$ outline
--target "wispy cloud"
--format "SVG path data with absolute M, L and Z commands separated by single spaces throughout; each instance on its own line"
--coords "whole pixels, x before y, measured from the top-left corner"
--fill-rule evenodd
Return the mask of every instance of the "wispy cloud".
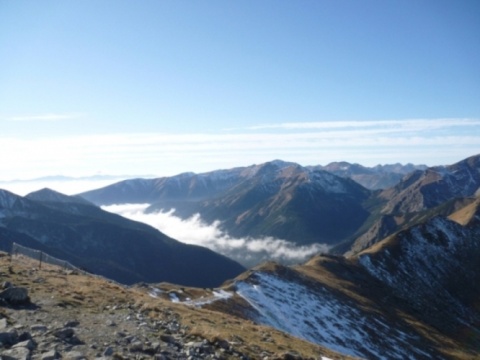
M 217 221 L 209 225 L 202 221 L 199 214 L 185 220 L 173 215 L 174 210 L 145 214 L 144 210 L 150 205 L 146 204 L 125 204 L 101 207 L 105 210 L 116 213 L 125 217 L 151 225 L 167 235 L 181 242 L 203 246 L 229 257 L 241 263 L 248 268 L 267 260 L 275 260 L 286 264 L 299 263 L 320 252 L 328 252 L 329 246 L 322 244 L 316 244 L 304 246 L 300 246 L 288 241 L 271 237 L 255 238 L 233 238 L 219 228 L 221 222 Z
M 46 114 L 34 115 L 27 115 L 7 117 L 6 120 L 14 122 L 51 122 L 58 121 L 69 120 L 81 117 L 81 114 L 65 114 L 51 113 Z
M 397 132 L 406 131 L 411 131 L 425 129 L 431 130 L 444 128 L 467 127 L 480 126 L 480 119 L 460 118 L 440 118 L 438 119 L 415 119 L 393 120 L 357 121 L 333 121 L 311 122 L 290 122 L 274 124 L 256 125 L 245 128 L 248 130 L 272 130 L 276 129 L 289 130 L 330 130 L 361 129 L 376 129 L 379 133 L 388 130 L 393 130 Z
M 99 172 L 111 174 L 135 173 L 139 174 L 150 173 L 162 175 L 172 175 L 187 171 L 200 172 L 264 162 L 277 158 L 306 165 L 315 165 L 344 160 L 372 166 L 381 163 L 403 162 L 424 163 L 428 165 L 449 164 L 480 152 L 480 119 L 419 119 L 410 120 L 304 123 L 270 125 L 257 130 L 247 129 L 226 132 L 222 131 L 209 133 L 130 133 L 57 136 L 30 139 L 19 136 L 0 136 L 0 152 L 10 155 L 0 157 L 0 167 L 14 178 L 25 178 L 28 170 L 35 177 L 58 173 L 74 176 L 90 175 Z

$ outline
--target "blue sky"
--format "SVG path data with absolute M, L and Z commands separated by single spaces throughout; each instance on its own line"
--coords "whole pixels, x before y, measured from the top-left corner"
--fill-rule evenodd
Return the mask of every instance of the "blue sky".
M 480 2 L 432 0 L 408 1 L 380 0 L 252 1 L 48 1 L 5 0 L 0 2 L 0 156 L 1 180 L 51 175 L 140 174 L 172 175 L 184 171 L 199 172 L 282 159 L 306 165 L 322 164 L 342 160 L 369 165 L 398 162 L 449 164 L 480 152 Z

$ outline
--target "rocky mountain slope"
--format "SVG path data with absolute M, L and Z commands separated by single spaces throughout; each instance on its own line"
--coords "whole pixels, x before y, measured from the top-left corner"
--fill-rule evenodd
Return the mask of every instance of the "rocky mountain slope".
M 216 289 L 186 287 L 144 279 L 150 284 L 141 284 L 131 289 L 102 285 L 109 289 L 124 289 L 103 302 L 103 310 L 93 311 L 115 327 L 124 316 L 126 321 L 112 349 L 106 352 L 114 337 L 102 337 L 102 346 L 80 328 L 63 324 L 55 319 L 44 335 L 29 331 L 43 346 L 22 351 L 41 358 L 56 344 L 56 349 L 66 356 L 71 351 L 92 355 L 112 356 L 112 351 L 123 357 L 160 356 L 159 349 L 165 349 L 162 355 L 180 358 L 267 358 L 292 359 L 315 358 L 412 359 L 478 359 L 480 355 L 480 249 L 480 200 L 478 196 L 480 165 L 480 156 L 474 156 L 451 166 L 431 168 L 407 176 L 395 187 L 374 193 L 352 182 L 322 171 L 312 171 L 290 163 L 274 162 L 252 167 L 217 173 L 219 181 L 200 182 L 195 174 L 185 174 L 175 180 L 163 179 L 163 185 L 153 191 L 163 204 L 186 205 L 178 208 L 186 214 L 202 210 L 204 214 L 223 213 L 225 223 L 232 221 L 240 229 L 244 218 L 250 229 L 293 219 L 290 228 L 308 219 L 319 222 L 322 217 L 334 223 L 333 215 L 345 218 L 334 227 L 349 226 L 344 237 L 360 234 L 349 256 L 317 255 L 304 264 L 291 267 L 267 263 L 240 274 Z M 135 247 L 127 240 L 140 233 L 155 236 L 152 228 L 104 212 L 85 200 L 53 193 L 46 190 L 21 198 L 7 192 L 0 192 L 0 234 L 6 242 L 16 238 L 49 247 L 68 233 L 73 251 L 68 247 L 51 248 L 67 256 L 82 255 L 95 259 L 96 253 L 82 251 L 92 243 L 103 245 L 94 249 L 100 253 L 109 245 L 103 237 L 113 232 L 117 244 L 128 253 L 142 259 L 149 266 L 154 266 L 151 243 L 135 239 Z M 5 279 L 28 285 L 33 297 L 43 293 L 43 283 L 51 292 L 57 277 L 10 269 L 1 273 Z M 57 295 L 62 301 L 41 300 L 33 302 L 44 309 L 72 309 L 90 304 L 85 291 L 66 290 Z M 151 184 L 142 180 L 138 188 L 135 182 L 117 184 L 114 192 L 124 188 L 125 198 L 142 193 Z M 20 329 L 27 319 L 42 322 L 33 312 L 23 317 L 9 308 L 2 314 Z M 24 339 L 27 335 L 8 335 L 7 356 Z M 65 229 L 76 229 L 81 234 L 96 234 L 77 238 Z M 189 259 L 188 251 L 183 247 L 177 261 Z M 90 320 L 74 319 L 69 312 L 72 320 L 91 327 Z M 127 299 L 140 299 L 142 311 Z M 62 276 L 62 284 L 73 282 L 77 275 L 67 280 Z M 140 189 L 138 193 L 128 191 L 128 186 Z M 322 235 L 328 232 L 328 224 L 324 222 Z M 102 333 L 111 334 L 105 326 L 101 325 Z M 196 335 L 193 345 L 185 341 Z M 100 223 L 104 232 L 94 232 Z M 137 317 L 141 323 L 130 322 L 133 316 Z M 208 270 L 213 274 L 222 270 L 218 268 Z M 364 216 L 361 221 L 356 218 L 358 212 Z M 139 253 L 145 246 L 149 253 Z
M 81 198 L 66 196 L 50 190 L 44 190 L 21 197 L 0 189 L 0 231 L 2 248 L 7 250 L 13 241 L 45 252 L 51 255 L 68 261 L 77 266 L 126 284 L 142 281 L 154 282 L 167 281 L 185 285 L 206 286 L 215 286 L 232 277 L 237 275 L 244 270 L 238 263 L 205 248 L 181 243 L 144 224 L 132 221 L 104 211 Z
M 415 171 L 405 178 L 397 185 L 380 193 L 379 198 L 385 200 L 386 202 L 382 209 L 382 213 L 410 213 L 419 211 L 437 206 L 453 198 L 473 196 L 480 189 L 480 155 L 475 155 L 452 165 L 441 167 L 432 167 L 422 171 Z
M 480 155 L 475 155 L 452 165 L 441 167 L 432 167 L 422 171 L 418 170 L 404 177 L 400 183 L 395 186 L 372 195 L 368 202 L 370 206 L 366 206 L 371 215 L 359 231 L 354 241 L 346 247 L 351 246 L 350 251 L 355 253 L 365 249 L 389 235 L 425 221 L 435 216 L 447 216 L 467 204 L 475 201 L 475 197 L 479 195 L 480 183 Z
M 480 299 L 480 288 L 475 285 L 480 283 L 480 208 L 478 203 L 465 206 L 450 217 L 461 223 L 437 216 L 423 224 L 410 228 L 384 240 L 368 250 L 350 258 L 331 256 L 317 256 L 302 266 L 286 267 L 271 263 L 253 269 L 232 281 L 225 289 L 235 291 L 235 295 L 227 299 L 224 304 L 209 304 L 210 308 L 236 315 L 282 330 L 298 337 L 348 355 L 371 359 L 474 359 L 480 357 L 480 313 L 478 307 Z
M 272 263 L 267 263 L 244 273 L 218 289 L 185 288 L 166 283 L 141 285 L 128 289 L 96 278 L 67 273 L 47 266 L 36 270 L 31 261 L 24 267 L 16 255 L 10 263 L 5 257 L 0 257 L 3 279 L 29 289 L 33 305 L 21 309 L 8 305 L 0 309 L 7 322 L 4 334 L 9 340 L 2 353 L 8 356 L 20 351 L 42 359 L 59 353 L 65 357 L 120 356 L 124 358 L 159 356 L 182 359 L 226 359 L 233 358 L 256 359 L 330 359 L 351 358 L 374 359 L 477 359 L 480 355 L 480 313 L 477 306 L 480 299 L 480 289 L 474 285 L 480 283 L 480 200 L 462 207 L 448 218 L 438 217 L 389 237 L 366 251 L 348 258 L 337 256 L 316 256 L 303 265 L 287 267 Z M 30 339 L 37 345 L 22 342 Z M 14 329 L 25 329 L 21 334 Z
M 0 358 L 5 359 L 119 359 L 184 359 L 197 360 L 202 359 L 219 360 L 242 359 L 293 359 L 350 360 L 354 359 L 285 334 L 274 329 L 261 326 L 237 317 L 228 316 L 222 313 L 170 301 L 168 292 L 169 284 L 158 284 L 166 290 L 153 294 L 146 285 L 127 287 L 118 285 L 101 278 L 67 272 L 57 267 L 44 264 L 40 270 L 37 263 L 21 256 L 15 256 L 11 259 L 0 252 L 0 274 L 3 284 L 11 289 L 23 289 L 29 297 L 24 302 L 12 304 L 2 296 L 8 291 L 0 288 Z M 206 293 L 210 290 L 183 288 L 182 294 Z
M 428 167 L 424 165 L 417 165 L 409 164 L 403 165 L 398 163 L 396 164 L 378 165 L 373 167 L 366 167 L 359 164 L 353 164 L 346 162 L 333 162 L 323 166 L 319 165 L 311 168 L 316 169 L 320 169 L 334 174 L 341 177 L 352 179 L 366 188 L 372 190 L 376 190 L 389 188 L 399 183 L 404 176 L 416 170 L 424 170 Z
M 201 174 L 183 174 L 175 177 L 150 180 L 129 180 L 104 188 L 81 194 L 83 198 L 100 205 L 116 203 L 150 203 L 149 212 L 176 209 L 176 215 L 187 218 L 198 212 L 204 221 L 211 223 L 217 220 L 221 221 L 222 230 L 235 237 L 249 236 L 254 237 L 271 236 L 291 241 L 297 244 L 323 243 L 332 244 L 350 236 L 361 226 L 369 214 L 363 207 L 362 202 L 369 197 L 371 192 L 349 179 L 341 178 L 321 170 L 310 170 L 296 164 L 279 161 L 274 161 L 265 164 Z

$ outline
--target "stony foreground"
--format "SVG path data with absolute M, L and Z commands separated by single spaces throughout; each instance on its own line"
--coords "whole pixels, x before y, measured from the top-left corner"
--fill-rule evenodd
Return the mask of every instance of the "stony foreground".
M 79 275 L 43 265 L 42 269 L 35 268 L 28 259 L 11 261 L 4 255 L 0 260 L 2 266 L 0 273 L 3 288 L 0 294 L 0 359 L 40 359 L 44 360 L 63 359 L 252 359 L 327 359 L 327 355 L 332 358 L 339 359 L 348 358 L 322 351 L 322 356 L 318 347 L 301 343 L 297 349 L 278 343 L 270 332 L 268 339 L 259 335 L 258 344 L 243 339 L 240 328 L 244 325 L 238 320 L 216 319 L 214 314 L 202 313 L 203 309 L 187 309 L 187 315 L 175 304 L 150 298 L 140 287 L 130 289 L 98 278 Z M 213 324 L 218 323 L 225 327 L 239 326 L 238 336 L 222 337 L 221 328 L 217 333 L 206 325 L 204 335 L 199 329 L 205 328 L 199 321 Z M 16 298 L 9 298 L 7 292 L 24 294 Z M 304 356 L 312 353 L 312 348 L 319 356 Z M 247 324 L 256 332 L 255 324 Z M 185 318 L 190 319 L 187 327 Z M 294 345 L 297 340 L 291 339 Z

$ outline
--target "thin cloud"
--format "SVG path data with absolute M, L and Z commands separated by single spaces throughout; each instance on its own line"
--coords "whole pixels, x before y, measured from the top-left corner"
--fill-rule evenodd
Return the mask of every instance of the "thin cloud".
M 286 264 L 290 264 L 303 262 L 314 254 L 327 252 L 330 248 L 324 244 L 317 244 L 300 246 L 288 241 L 271 237 L 254 238 L 248 237 L 235 239 L 220 229 L 221 221 L 216 221 L 210 225 L 203 222 L 199 214 L 195 215 L 188 219 L 182 219 L 173 215 L 174 210 L 154 213 L 143 213 L 150 204 L 125 204 L 119 205 L 102 206 L 104 210 L 115 213 L 125 217 L 151 225 L 167 235 L 184 243 L 203 246 L 229 257 L 241 263 L 248 268 L 268 260 L 274 260 Z
M 394 120 L 362 121 L 334 121 L 312 122 L 292 122 L 273 124 L 258 125 L 247 127 L 246 130 L 260 130 L 271 129 L 299 130 L 312 129 L 324 130 L 335 129 L 360 128 L 375 128 L 379 129 L 390 128 L 394 128 L 398 131 L 403 131 L 411 129 L 422 129 L 426 128 L 431 129 L 437 129 L 450 127 L 476 126 L 480 125 L 480 119 L 458 118 L 442 118 L 438 119 L 416 119 Z
M 60 173 L 79 176 L 100 172 L 112 174 L 122 174 L 127 168 L 130 173 L 159 173 L 166 176 L 188 171 L 201 172 L 265 162 L 275 158 L 307 165 L 325 164 L 334 161 L 358 162 L 368 166 L 384 163 L 401 162 L 423 163 L 428 165 L 449 164 L 480 152 L 480 119 L 447 119 L 421 120 L 405 120 L 353 122 L 301 123 L 291 125 L 292 130 L 278 129 L 232 132 L 174 134 L 170 133 L 127 133 L 47 137 L 31 139 L 20 136 L 0 136 L 0 151 L 10 156 L 0 157 L 0 168 L 7 169 L 11 178 L 28 178 Z
M 17 122 L 51 122 L 67 120 L 78 118 L 82 115 L 78 114 L 60 114 L 50 113 L 48 114 L 34 115 L 16 116 L 7 118 L 8 121 Z

